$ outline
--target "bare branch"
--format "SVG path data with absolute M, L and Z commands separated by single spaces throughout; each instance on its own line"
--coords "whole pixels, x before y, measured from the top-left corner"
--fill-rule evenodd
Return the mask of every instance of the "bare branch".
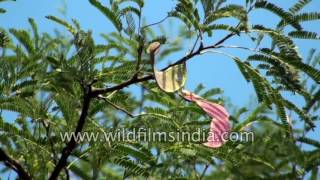
M 96 97 L 101 94 L 103 94 L 114 91 L 122 89 L 130 85 L 135 84 L 141 82 L 147 81 L 153 79 L 153 75 L 148 75 L 150 76 L 146 76 L 141 78 L 136 77 L 138 78 L 133 78 L 118 85 L 112 87 L 106 88 L 95 88 L 92 90 L 92 94 L 95 98 Z
M 28 180 L 32 179 L 31 178 L 30 174 L 28 173 L 20 163 L 12 158 L 8 155 L 1 149 L 0 150 L 0 161 L 3 161 L 5 165 L 6 166 L 11 169 L 15 171 L 21 179 Z

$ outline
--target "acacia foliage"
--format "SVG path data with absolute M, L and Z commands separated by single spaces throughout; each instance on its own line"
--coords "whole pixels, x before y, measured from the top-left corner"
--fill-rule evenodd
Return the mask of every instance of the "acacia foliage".
M 30 17 L 29 21 L 32 32 L 21 29 L 2 29 L 0 36 L 1 57 L 0 64 L 0 112 L 12 111 L 18 114 L 14 121 L 7 121 L 4 114 L 1 114 L 1 150 L 14 159 L 35 179 L 47 179 L 55 169 L 59 178 L 65 179 L 69 176 L 77 176 L 85 179 L 106 177 L 115 179 L 130 178 L 207 178 L 298 178 L 304 177 L 309 171 L 314 179 L 318 178 L 319 154 L 319 141 L 306 137 L 305 133 L 311 130 L 319 120 L 320 76 L 319 64 L 320 59 L 312 49 L 309 57 L 303 58 L 295 44 L 295 39 L 317 40 L 320 36 L 315 32 L 305 31 L 302 22 L 320 20 L 320 12 L 303 12 L 302 9 L 312 0 L 300 0 L 288 10 L 267 1 L 259 0 L 247 0 L 245 5 L 231 4 L 224 0 L 176 0 L 176 6 L 167 15 L 166 19 L 175 18 L 183 23 L 178 39 L 168 39 L 164 27 L 160 25 L 161 35 L 154 31 L 154 26 L 143 24 L 143 10 L 145 2 L 141 0 L 112 0 L 106 5 L 97 0 L 88 1 L 114 25 L 115 31 L 101 36 L 106 40 L 104 44 L 96 44 L 91 32 L 82 30 L 80 23 L 74 19 L 70 22 L 48 14 L 47 19 L 64 26 L 71 34 L 53 36 L 47 33 L 39 33 L 36 22 Z M 174 64 L 182 64 L 196 56 L 209 52 L 223 54 L 234 61 L 242 75 L 254 88 L 258 102 L 256 108 L 245 107 L 234 110 L 230 119 L 236 132 L 246 129 L 255 132 L 255 142 L 230 141 L 220 148 L 213 150 L 195 142 L 159 142 L 117 141 L 106 143 L 80 142 L 74 147 L 60 140 L 58 132 L 90 131 L 97 132 L 111 132 L 118 128 L 138 129 L 147 127 L 160 132 L 196 131 L 197 127 L 207 129 L 210 121 L 196 105 L 184 101 L 175 93 L 165 93 L 158 88 L 153 80 L 150 58 L 146 51 L 149 44 L 156 41 L 166 45 L 157 57 L 160 61 L 172 53 L 183 51 L 182 43 L 188 40 L 196 41 L 186 56 L 176 60 Z M 258 9 L 277 15 L 280 20 L 276 27 L 267 27 L 263 24 L 250 24 L 250 14 Z M 221 104 L 225 102 L 222 89 L 216 88 L 207 90 L 200 83 L 194 91 L 204 97 Z M 256 48 L 224 45 L 228 39 L 249 36 L 256 46 Z M 305 104 L 297 105 L 282 95 L 286 90 L 305 99 Z M 237 48 L 251 53 L 245 60 L 229 53 L 229 48 Z M 135 98 L 132 93 L 124 88 L 134 84 L 142 88 L 142 99 Z M 215 44 L 209 44 L 210 40 L 221 29 L 228 34 Z M 83 128 L 78 128 L 84 111 L 84 101 L 90 98 Z M 60 163 L 64 148 L 70 149 L 71 154 L 66 157 L 67 163 Z M 237 25 L 222 23 L 224 18 L 231 18 L 237 20 Z M 311 144 L 315 149 L 307 152 L 299 143 Z M 15 170 L 9 162 L 2 167 L 4 172 Z M 272 44 L 263 43 L 263 38 L 272 38 Z M 293 126 L 298 121 L 304 122 L 304 127 Z M 1 161 L 8 162 L 7 156 L 0 156 Z M 0 13 L 5 13 L 5 9 L 0 9 Z

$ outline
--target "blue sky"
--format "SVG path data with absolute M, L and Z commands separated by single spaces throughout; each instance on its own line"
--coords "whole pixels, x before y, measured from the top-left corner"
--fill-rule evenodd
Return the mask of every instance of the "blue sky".
M 47 15 L 54 15 L 65 19 L 69 21 L 73 18 L 77 19 L 83 28 L 92 30 L 97 43 L 103 43 L 103 39 L 99 37 L 99 33 L 107 33 L 115 30 L 109 21 L 96 9 L 89 4 L 88 0 L 66 0 L 67 12 L 66 17 L 57 10 L 63 6 L 63 0 L 18 0 L 15 2 L 5 2 L 0 4 L 1 7 L 7 10 L 6 14 L 0 16 L 0 23 L 2 28 L 17 28 L 30 29 L 28 22 L 29 17 L 34 18 L 38 25 L 40 32 L 46 32 L 53 33 L 55 28 L 67 33 L 63 28 L 44 17 Z M 200 83 L 204 84 L 208 88 L 220 88 L 224 89 L 225 95 L 230 98 L 231 102 L 238 106 L 242 106 L 246 105 L 254 94 L 252 85 L 246 82 L 240 73 L 233 61 L 223 56 L 209 54 L 194 58 L 188 64 L 188 77 L 187 88 L 192 89 Z M 174 7 L 175 1 L 171 0 L 146 0 L 143 12 L 146 17 L 147 24 L 159 21 Z M 251 14 L 250 19 L 250 24 L 263 24 L 268 27 L 275 27 L 279 19 L 270 13 L 263 10 L 258 10 Z M 306 59 L 309 49 L 319 47 L 320 41 L 308 41 L 300 40 L 296 42 L 303 57 Z M 239 38 L 236 37 L 226 42 L 225 45 L 236 45 L 254 47 L 247 37 Z M 317 21 L 310 23 L 304 23 L 306 30 L 314 31 L 320 34 L 320 23 Z M 272 0 L 270 1 L 287 9 L 297 1 L 292 0 Z M 302 11 L 319 11 L 320 4 L 320 0 L 315 0 Z M 205 42 L 208 44 L 213 43 L 223 36 L 225 32 L 219 32 Z M 241 50 L 227 50 L 232 54 L 244 58 L 248 53 Z M 170 57 L 167 62 L 173 62 L 181 57 L 187 50 Z M 303 103 L 302 98 L 292 97 L 292 94 L 286 94 L 287 97 L 294 100 L 297 105 Z M 244 4 L 245 0 L 232 0 L 229 2 Z M 176 26 L 168 27 L 169 23 L 164 23 L 166 28 L 176 29 Z M 320 135 L 312 132 L 311 137 L 317 137 Z M 173 20 L 173 26 L 180 22 Z M 8 114 L 7 119 L 14 118 Z M 319 133 L 319 124 L 317 130 Z M 104 0 L 106 3 L 108 0 Z

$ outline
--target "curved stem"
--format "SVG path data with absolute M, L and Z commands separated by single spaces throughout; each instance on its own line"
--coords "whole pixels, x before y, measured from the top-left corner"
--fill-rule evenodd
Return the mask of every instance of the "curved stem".
M 168 18 L 170 17 L 168 16 L 166 16 L 166 17 L 159 21 L 155 23 L 154 23 L 141 27 L 141 30 L 140 31 L 148 27 L 153 26 L 159 24 L 163 22 Z
M 5 165 L 6 166 L 11 169 L 15 171 L 21 179 L 27 180 L 31 180 L 31 176 L 30 175 L 19 162 L 15 160 L 8 155 L 6 154 L 4 150 L 0 149 L 0 161 L 3 161 Z

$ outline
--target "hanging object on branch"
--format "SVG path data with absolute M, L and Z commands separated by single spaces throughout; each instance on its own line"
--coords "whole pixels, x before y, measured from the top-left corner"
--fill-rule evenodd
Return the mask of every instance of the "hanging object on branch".
M 186 69 L 186 65 L 184 61 L 184 63 L 175 65 L 170 67 L 163 71 L 156 69 L 155 64 L 155 55 L 159 52 L 160 44 L 159 42 L 154 42 L 149 45 L 147 51 L 150 55 L 150 59 L 153 67 L 154 75 L 157 84 L 161 90 L 171 93 L 180 90 L 185 84 L 187 77 Z
M 195 103 L 209 115 L 212 119 L 210 126 L 209 137 L 208 135 L 207 142 L 203 145 L 213 148 L 217 148 L 222 146 L 227 139 L 228 135 L 231 130 L 231 126 L 229 120 L 229 114 L 224 107 L 218 104 L 208 101 L 197 95 L 193 93 L 186 90 L 182 90 L 182 96 L 187 100 Z

